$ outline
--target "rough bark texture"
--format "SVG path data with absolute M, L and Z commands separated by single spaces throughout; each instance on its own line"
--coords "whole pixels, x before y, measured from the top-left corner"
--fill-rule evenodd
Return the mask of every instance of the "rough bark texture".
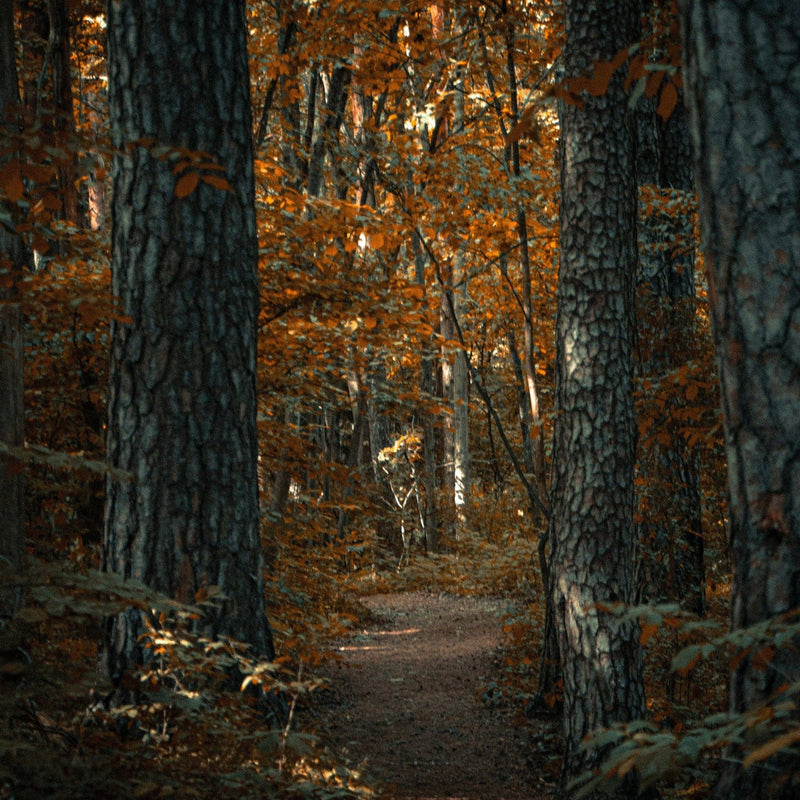
M 623 74 L 617 74 L 603 97 L 583 97 L 583 107 L 564 105 L 561 116 L 562 146 L 561 256 L 557 326 L 555 451 L 550 526 L 551 559 L 550 577 L 564 686 L 565 780 L 596 764 L 601 753 L 580 751 L 580 742 L 589 732 L 613 722 L 643 717 L 645 708 L 637 624 L 620 622 L 600 605 L 631 600 L 633 592 L 633 472 L 636 433 L 632 397 L 633 286 L 636 257 L 636 197 L 631 120 L 622 86 Z M 571 0 L 565 4 L 566 33 L 565 60 L 566 78 L 588 74 L 595 61 L 612 59 L 618 51 L 638 38 L 637 3 L 630 0 L 595 5 Z M 635 788 L 624 786 L 617 797 Z
M 729 0 L 689 0 L 684 7 L 684 49 L 693 146 L 720 371 L 729 473 L 731 541 L 734 563 L 731 627 L 739 629 L 798 608 L 800 600 L 800 278 L 800 87 L 797 65 L 800 61 L 800 4 L 790 0 L 746 4 Z M 754 652 L 739 661 L 730 679 L 730 709 L 738 713 L 769 701 L 780 685 L 800 679 L 800 657 L 796 643 L 780 647 L 766 668 Z M 728 798 L 790 798 L 800 794 L 800 759 L 796 750 L 743 772 L 734 762 L 742 753 L 734 750 L 717 789 L 718 796 Z
M 205 633 L 230 635 L 251 644 L 260 654 L 273 655 L 269 628 L 264 615 L 264 591 L 259 534 L 256 417 L 256 237 L 244 3 L 196 0 L 112 2 L 108 10 L 109 97 L 114 146 L 120 149 L 113 162 L 112 286 L 128 319 L 113 322 L 107 445 L 109 463 L 132 474 L 133 481 L 107 483 L 104 568 L 137 579 L 182 601 L 193 601 L 198 589 L 217 584 L 228 599 L 202 622 Z M 201 183 L 186 197 L 176 197 L 175 160 L 158 153 L 157 145 L 204 152 L 224 168 L 230 191 Z M 109 669 L 113 678 L 142 653 L 135 639 L 142 629 L 139 612 L 131 612 L 112 621 Z

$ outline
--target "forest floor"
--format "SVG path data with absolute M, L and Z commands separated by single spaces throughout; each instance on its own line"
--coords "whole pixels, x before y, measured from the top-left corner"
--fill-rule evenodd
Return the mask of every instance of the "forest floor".
M 554 797 L 556 769 L 551 756 L 530 745 L 533 740 L 553 742 L 555 721 L 527 719 L 503 702 L 495 683 L 498 677 L 504 600 L 418 592 L 373 595 L 360 600 L 369 611 L 356 636 L 338 644 L 342 660 L 325 668 L 330 689 L 322 711 L 326 742 L 340 761 L 363 772 L 363 777 L 380 782 L 386 797 L 408 800 L 541 800 Z

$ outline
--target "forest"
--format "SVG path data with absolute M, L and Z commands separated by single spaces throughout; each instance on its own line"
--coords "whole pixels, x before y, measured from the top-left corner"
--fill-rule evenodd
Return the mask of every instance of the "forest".
M 800 796 L 800 366 L 800 4 L 792 0 L 442 0 L 0 0 L 0 799 L 290 798 L 527 800 L 625 798 L 788 800 Z

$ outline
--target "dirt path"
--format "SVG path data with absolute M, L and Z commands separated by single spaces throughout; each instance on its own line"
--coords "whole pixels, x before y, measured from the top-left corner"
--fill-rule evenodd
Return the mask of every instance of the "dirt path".
M 386 785 L 388 797 L 420 800 L 537 800 L 550 797 L 551 787 L 541 782 L 526 766 L 526 733 L 514 724 L 513 712 L 506 708 L 492 708 L 480 691 L 496 676 L 495 655 L 501 640 L 502 601 L 416 592 L 369 597 L 363 601 L 373 615 L 368 627 L 342 645 L 343 662 L 327 669 L 335 700 L 326 713 L 327 738 L 333 749 L 350 766 L 363 765 L 366 774 Z

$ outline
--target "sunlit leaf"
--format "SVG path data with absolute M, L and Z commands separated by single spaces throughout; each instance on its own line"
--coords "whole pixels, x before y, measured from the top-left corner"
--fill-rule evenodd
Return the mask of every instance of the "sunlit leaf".
M 797 742 L 800 742 L 800 728 L 795 728 L 774 738 L 757 748 L 753 750 L 744 758 L 743 765 L 745 769 L 757 762 L 765 760 L 786 749 Z

